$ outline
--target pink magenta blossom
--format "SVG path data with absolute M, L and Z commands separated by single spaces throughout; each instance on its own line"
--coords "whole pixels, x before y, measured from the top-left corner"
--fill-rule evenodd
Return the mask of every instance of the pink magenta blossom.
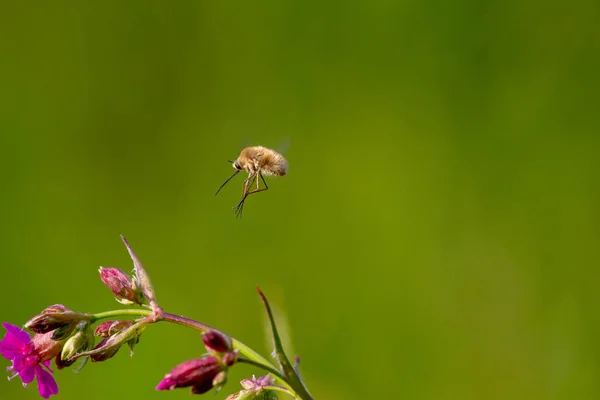
M 49 368 L 51 363 L 50 358 L 55 355 L 55 351 L 40 353 L 36 347 L 36 341 L 32 340 L 27 332 L 16 326 L 6 323 L 1 324 L 8 331 L 0 343 L 0 354 L 12 362 L 12 366 L 8 367 L 7 370 L 14 373 L 9 379 L 19 376 L 25 386 L 35 378 L 37 378 L 39 392 L 42 397 L 47 399 L 52 395 L 58 393 L 58 387 L 52 375 L 53 371 Z

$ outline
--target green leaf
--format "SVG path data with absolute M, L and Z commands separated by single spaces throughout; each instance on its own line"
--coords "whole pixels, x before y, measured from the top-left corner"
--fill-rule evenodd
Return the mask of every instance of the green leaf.
M 257 291 L 263 302 L 266 309 L 270 324 L 272 329 L 275 351 L 275 355 L 280 365 L 281 371 L 288 383 L 301 398 L 305 400 L 311 400 L 313 399 L 284 352 L 283 346 L 275 322 L 271 308 L 265 296 L 258 286 Z

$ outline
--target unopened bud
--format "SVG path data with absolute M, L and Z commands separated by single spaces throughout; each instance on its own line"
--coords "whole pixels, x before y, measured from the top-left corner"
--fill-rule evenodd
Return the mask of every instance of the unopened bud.
M 56 329 L 50 332 L 52 332 L 52 339 L 58 341 L 63 340 L 69 337 L 75 328 L 76 324 L 72 324 L 70 325 L 64 326 Z
M 79 353 L 85 352 L 93 346 L 94 339 L 88 321 L 83 321 L 78 324 L 77 328 L 77 332 L 66 341 L 60 355 L 61 360 L 68 361 Z
M 229 352 L 232 350 L 232 342 L 229 336 L 215 330 L 210 330 L 203 334 L 202 339 L 207 349 L 210 353 L 217 354 Z
M 117 353 L 121 346 L 116 346 L 114 347 L 107 347 L 104 351 L 90 355 L 90 359 L 94 362 L 99 362 L 104 361 L 113 357 Z M 103 338 L 94 349 L 95 350 L 106 346 L 107 341 L 110 340 L 107 338 Z
M 93 362 L 99 362 L 104 361 L 113 357 L 120 349 L 122 345 L 114 345 L 110 342 L 111 338 L 103 338 L 98 344 L 93 351 L 100 350 L 99 352 L 91 354 L 90 357 Z M 133 355 L 133 351 L 134 347 L 139 341 L 139 335 L 126 342 L 130 348 L 130 354 Z
M 214 377 L 212 383 L 214 387 L 218 389 L 224 385 L 227 381 L 228 376 L 226 371 L 222 370 Z
M 60 336 L 65 337 L 72 331 L 77 323 L 89 317 L 88 315 L 77 313 L 70 310 L 63 305 L 57 304 L 48 307 L 39 314 L 30 319 L 24 326 L 35 333 L 44 333 L 59 329 L 61 330 L 55 339 L 60 340 Z
M 106 321 L 98 325 L 95 330 L 94 335 L 99 336 L 105 338 L 112 336 L 118 333 L 123 331 L 133 325 L 134 321 L 130 320 L 120 320 L 118 321 Z
M 238 351 L 237 350 L 235 351 L 229 352 L 223 355 L 222 359 L 222 363 L 227 366 L 229 367 L 233 365 L 237 360 L 238 355 Z
M 117 300 L 123 304 L 143 304 L 143 296 L 134 279 L 123 271 L 117 268 L 108 268 L 100 267 L 99 270 L 100 277 L 102 281 L 113 293 L 117 298 Z
M 68 359 L 66 360 L 61 358 L 61 354 L 60 353 L 56 356 L 55 361 L 55 363 L 58 369 L 62 369 L 68 367 L 69 367 L 77 361 L 76 359 Z
M 108 337 L 106 337 L 92 350 L 80 354 L 77 356 L 90 356 L 93 361 L 103 361 L 114 356 L 123 344 L 127 343 L 133 351 L 133 346 L 138 343 L 139 337 L 143 331 L 150 322 L 147 320 L 141 320 L 134 323 L 130 326 L 119 332 L 117 332 Z
M 214 380 L 223 369 L 218 357 L 214 356 L 210 356 L 202 358 L 187 361 L 174 367 L 156 387 L 157 390 L 171 390 L 175 388 L 188 387 L 192 387 L 192 393 L 197 394 L 202 394 L 212 389 Z

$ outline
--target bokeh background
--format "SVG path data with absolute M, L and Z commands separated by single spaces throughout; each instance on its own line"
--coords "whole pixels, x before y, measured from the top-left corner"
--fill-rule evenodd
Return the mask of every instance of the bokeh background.
M 301 355 L 303 374 L 316 399 L 600 399 L 599 138 L 600 7 L 593 1 L 329 1 L 147 1 L 3 2 L 0 8 L 0 126 L 1 320 L 21 324 L 48 305 L 60 302 L 78 311 L 97 312 L 120 307 L 97 278 L 98 265 L 132 268 L 118 234 L 124 233 L 148 269 L 164 309 L 213 324 L 267 355 L 272 351 L 264 333 L 264 314 L 253 287 L 259 284 L 279 311 L 291 353 Z M 159 325 L 146 331 L 133 359 L 124 351 L 108 362 L 88 365 L 78 375 L 69 370 L 57 371 L 61 399 L 189 399 L 187 390 L 159 394 L 153 387 L 175 365 L 203 351 L 197 333 L 176 326 Z M 234 171 L 228 163 L 247 144 L 287 147 L 290 175 L 269 180 L 270 190 L 249 199 L 241 221 L 230 210 L 240 197 L 241 176 L 214 198 L 215 189 Z M 36 389 L 0 379 L 1 399 L 36 399 Z M 242 378 L 259 371 L 244 365 L 234 368 L 225 390 L 211 398 L 224 399 Z

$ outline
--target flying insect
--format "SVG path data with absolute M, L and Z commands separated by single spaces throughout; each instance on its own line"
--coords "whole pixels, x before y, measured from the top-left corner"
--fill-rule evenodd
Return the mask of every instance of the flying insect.
M 263 176 L 283 176 L 287 174 L 289 167 L 287 160 L 279 153 L 274 150 L 261 146 L 251 146 L 243 149 L 236 160 L 229 160 L 235 171 L 219 188 L 215 193 L 215 197 L 223 187 L 235 176 L 241 171 L 247 171 L 248 177 L 244 180 L 242 190 L 242 197 L 239 203 L 233 207 L 237 218 L 241 217 L 245 200 L 249 195 L 269 189 Z M 263 183 L 264 187 L 259 186 L 261 180 Z M 257 188 L 252 189 L 255 183 Z

